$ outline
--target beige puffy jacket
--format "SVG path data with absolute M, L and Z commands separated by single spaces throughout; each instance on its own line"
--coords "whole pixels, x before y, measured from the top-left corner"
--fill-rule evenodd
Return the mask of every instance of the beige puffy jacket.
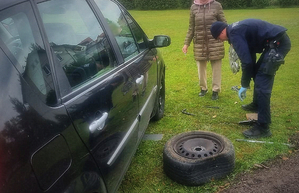
M 223 42 L 219 40 L 215 40 L 211 35 L 210 28 L 213 22 L 218 21 L 226 22 L 223 11 L 222 6 L 219 2 L 213 1 L 207 4 L 203 5 L 192 4 L 190 11 L 189 28 L 185 40 L 184 44 L 189 46 L 193 38 L 194 50 L 194 56 L 196 61 L 209 60 L 219 60 L 223 58 L 225 54 Z

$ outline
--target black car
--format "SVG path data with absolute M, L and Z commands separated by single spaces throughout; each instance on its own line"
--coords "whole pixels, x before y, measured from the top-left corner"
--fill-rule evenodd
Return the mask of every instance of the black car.
M 0 193 L 62 192 L 67 193 L 74 192 L 79 193 L 116 192 L 150 120 L 158 120 L 163 118 L 165 98 L 165 65 L 162 57 L 157 48 L 170 45 L 170 37 L 163 35 L 156 36 L 150 40 L 129 13 L 118 2 L 109 0 L 0 0 L 0 90 L 0 189 Z

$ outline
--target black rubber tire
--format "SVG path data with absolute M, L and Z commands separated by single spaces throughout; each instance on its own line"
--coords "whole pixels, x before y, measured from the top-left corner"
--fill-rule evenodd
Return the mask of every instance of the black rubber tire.
M 154 113 L 154 116 L 150 119 L 153 121 L 158 121 L 163 118 L 164 114 L 165 106 L 165 74 L 163 74 L 161 78 L 160 86 L 159 90 L 159 94 L 156 106 Z
M 166 142 L 164 149 L 163 156 L 163 165 L 164 171 L 169 178 L 181 184 L 191 186 L 197 186 L 208 182 L 214 179 L 218 179 L 224 177 L 233 171 L 235 163 L 235 153 L 233 144 L 226 138 L 218 134 L 206 131 L 193 131 L 176 135 Z

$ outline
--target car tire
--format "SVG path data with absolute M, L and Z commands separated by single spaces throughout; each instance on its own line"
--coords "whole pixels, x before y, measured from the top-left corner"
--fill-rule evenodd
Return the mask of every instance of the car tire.
M 154 113 L 154 115 L 151 120 L 154 121 L 158 121 L 163 118 L 164 114 L 165 104 L 165 78 L 164 73 L 161 78 L 160 86 L 159 90 L 159 94 L 157 102 Z
M 193 131 L 179 134 L 171 138 L 165 145 L 163 155 L 163 166 L 165 174 L 171 179 L 181 184 L 191 186 L 196 186 L 201 185 L 215 179 L 221 178 L 233 171 L 235 163 L 235 153 L 233 144 L 226 138 L 218 134 L 206 131 Z

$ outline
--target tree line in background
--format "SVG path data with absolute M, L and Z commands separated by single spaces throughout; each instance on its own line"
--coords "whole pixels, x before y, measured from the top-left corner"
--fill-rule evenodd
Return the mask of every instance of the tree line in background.
M 121 3 L 128 9 L 134 10 L 154 10 L 185 9 L 189 9 L 193 2 L 193 0 L 117 0 Z M 251 8 L 264 8 L 269 6 L 286 7 L 296 6 L 299 5 L 299 0 L 218 0 L 222 5 L 224 10 L 225 9 L 230 9 Z

